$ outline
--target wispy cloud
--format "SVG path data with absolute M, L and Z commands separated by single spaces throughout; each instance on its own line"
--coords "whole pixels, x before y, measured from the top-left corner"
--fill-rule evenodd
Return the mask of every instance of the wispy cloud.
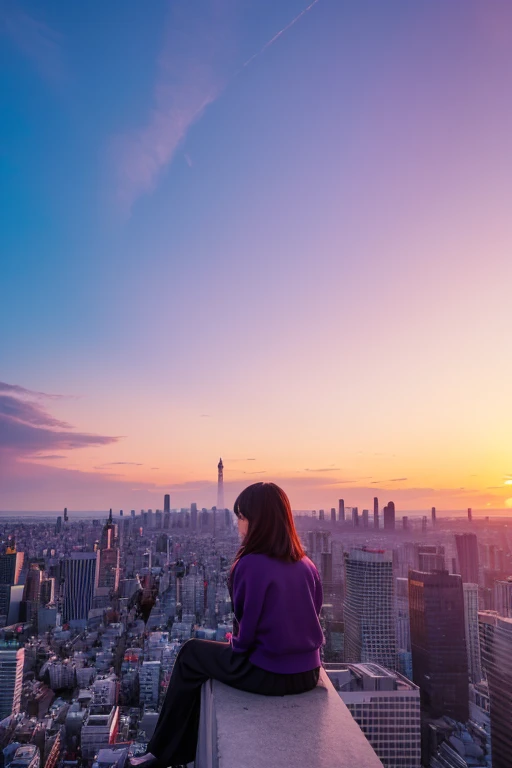
M 124 461 L 119 461 L 115 462 L 111 462 L 105 463 L 99 466 L 104 467 L 119 465 L 144 466 L 143 465 L 143 464 L 138 462 Z
M 64 68 L 62 63 L 61 36 L 53 29 L 43 22 L 23 11 L 16 2 L 3 2 L 0 6 L 0 32 L 9 39 L 24 56 L 31 61 L 40 76 L 51 81 L 61 81 L 64 76 Z
M 15 396 L 21 397 L 57 399 L 62 399 L 69 398 L 74 396 L 58 394 L 50 394 L 25 388 L 19 385 L 12 385 L 4 382 L 0 382 L 0 392 L 7 392 Z
M 215 102 L 228 84 L 306 14 L 320 0 L 315 0 L 275 35 L 240 67 L 236 63 L 237 42 L 233 33 L 234 17 L 234 5 L 230 3 L 208 0 L 192 10 L 186 10 L 179 4 L 171 5 L 158 65 L 158 72 L 153 94 L 153 105 L 145 124 L 115 137 L 111 147 L 115 170 L 115 198 L 120 211 L 125 215 L 129 215 L 134 204 L 141 196 L 154 190 L 162 173 L 170 163 L 192 125 L 202 117 L 207 107 Z M 192 167 L 190 156 L 185 152 L 185 161 Z
M 66 459 L 67 457 L 66 455 L 60 454 L 51 454 L 49 455 L 38 455 L 30 456 L 31 461 L 32 460 L 55 460 Z
M 172 160 L 178 147 L 191 127 L 203 114 L 207 106 L 216 100 L 228 81 L 229 71 L 226 67 L 226 52 L 230 46 L 230 19 L 224 3 L 203 3 L 200 11 L 186 11 L 178 4 L 171 5 L 158 65 L 158 72 L 153 94 L 153 106 L 145 125 L 117 137 L 112 144 L 116 171 L 116 200 L 122 212 L 127 215 L 138 198 L 154 189 L 162 172 Z
M 37 404 L 8 395 L 0 395 L 0 417 L 7 417 L 18 421 L 36 426 L 56 427 L 66 429 L 71 428 L 69 424 L 61 420 L 53 418 L 47 411 Z
M 32 395 L 39 397 L 52 397 L 39 392 L 34 393 L 18 385 L 11 385 L 3 383 L 0 390 L 11 394 L 0 394 L 0 451 L 7 452 L 19 457 L 29 458 L 36 452 L 54 449 L 68 450 L 93 445 L 106 445 L 115 442 L 120 438 L 93 434 L 74 432 L 72 425 L 54 417 L 37 402 L 30 401 L 27 396 Z M 45 458 L 40 456 L 35 458 Z
M 324 472 L 341 471 L 341 468 L 337 467 L 329 467 L 325 468 L 314 468 L 316 469 L 305 468 L 304 471 L 309 472 Z

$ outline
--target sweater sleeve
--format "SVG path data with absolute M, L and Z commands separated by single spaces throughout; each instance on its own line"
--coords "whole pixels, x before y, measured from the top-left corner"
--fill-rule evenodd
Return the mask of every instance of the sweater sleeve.
M 231 637 L 231 644 L 233 651 L 244 653 L 251 650 L 256 637 L 256 630 L 263 608 L 264 600 L 268 586 L 262 573 L 257 573 L 250 567 L 254 563 L 244 562 L 245 558 L 242 558 L 235 567 L 233 581 L 233 597 L 234 611 L 238 624 L 238 635 Z

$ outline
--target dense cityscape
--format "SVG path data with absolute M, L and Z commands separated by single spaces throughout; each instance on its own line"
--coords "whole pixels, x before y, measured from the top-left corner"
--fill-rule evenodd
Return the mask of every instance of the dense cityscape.
M 4 768 L 122 768 L 129 757 L 144 753 L 155 726 L 177 653 L 184 642 L 193 637 L 228 642 L 233 628 L 232 606 L 226 583 L 227 573 L 240 543 L 233 512 L 224 507 L 222 459 L 218 466 L 217 506 L 171 509 L 171 496 L 165 494 L 163 509 L 117 511 L 89 520 L 75 518 L 66 510 L 56 518 L 7 519 L 0 524 L 0 745 Z M 392 500 L 382 507 L 375 497 L 373 508 L 360 511 L 339 499 L 335 507 L 294 516 L 303 547 L 321 574 L 324 596 L 320 619 L 325 638 L 321 665 L 385 768 L 504 768 L 512 766 L 512 737 L 509 726 L 512 709 L 512 572 L 509 522 L 475 518 L 469 508 L 466 519 L 440 518 L 433 507 L 430 514 L 419 519 L 399 515 Z M 145 612 L 136 596 L 154 593 Z

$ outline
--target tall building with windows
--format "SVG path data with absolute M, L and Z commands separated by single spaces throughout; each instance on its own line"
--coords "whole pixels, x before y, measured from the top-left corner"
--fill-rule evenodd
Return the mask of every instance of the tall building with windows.
M 512 768 L 512 731 L 511 724 L 512 702 L 512 619 L 499 616 L 495 611 L 483 611 L 478 614 L 479 624 L 482 665 L 487 677 L 490 702 L 492 768 Z
M 99 552 L 98 567 L 96 571 L 97 582 L 96 589 L 103 589 L 116 591 L 119 585 L 120 571 L 120 551 L 117 547 L 102 549 Z
M 464 609 L 465 631 L 468 660 L 468 668 L 470 681 L 475 684 L 482 680 L 481 657 L 480 652 L 478 618 L 478 584 L 463 583 Z
M 99 597 L 108 597 L 109 593 L 118 590 L 120 574 L 120 555 L 118 529 L 118 525 L 113 523 L 112 510 L 110 510 L 108 521 L 103 527 L 100 542 L 100 549 L 98 555 L 98 561 L 95 573 L 95 595 Z
M 409 603 L 413 680 L 420 687 L 423 706 L 431 717 L 441 717 L 446 715 L 462 722 L 467 721 L 469 716 L 469 695 L 468 662 L 465 634 L 463 589 L 460 575 L 450 574 L 446 571 L 428 573 L 411 570 L 409 574 Z
M 64 605 L 63 612 L 65 621 L 87 621 L 88 613 L 92 606 L 96 579 L 96 572 L 98 565 L 98 552 L 72 552 L 64 562 Z
M 344 619 L 345 623 L 345 661 L 350 663 L 369 662 L 377 663 L 395 670 L 397 665 L 393 565 L 393 555 L 391 551 L 363 548 L 350 550 L 344 554 L 345 583 Z
M 0 584 L 14 585 L 18 584 L 24 561 L 24 553 L 13 550 L 9 550 L 7 553 L 0 555 Z
M 165 494 L 164 497 L 164 513 L 170 513 L 170 494 Z
M 20 709 L 24 660 L 25 653 L 24 648 L 20 648 L 17 643 L 0 641 L 0 720 L 2 720 L 11 714 L 18 714 Z
M 340 665 L 325 663 L 325 670 L 333 685 L 367 738 L 385 768 L 421 768 L 420 696 L 419 688 L 405 677 L 376 664 L 354 664 Z
M 494 608 L 500 615 L 508 618 L 512 618 L 512 577 L 509 577 L 505 580 L 498 580 L 494 582 Z
M 413 569 L 425 572 L 438 571 L 442 571 L 446 570 L 445 551 L 444 545 L 427 544 L 415 543 L 416 555 L 417 566 Z
M 397 577 L 395 581 L 396 616 L 397 640 L 398 670 L 412 681 L 412 662 L 410 632 L 409 600 L 408 589 L 408 578 Z
M 472 533 L 455 534 L 455 540 L 459 570 L 463 583 L 479 583 L 479 562 L 478 543 L 476 534 Z

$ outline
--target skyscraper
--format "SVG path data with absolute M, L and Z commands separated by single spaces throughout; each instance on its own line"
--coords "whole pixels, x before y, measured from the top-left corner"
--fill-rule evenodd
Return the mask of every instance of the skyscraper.
M 110 509 L 109 514 L 108 520 L 103 527 L 100 539 L 100 548 L 105 549 L 112 548 L 117 538 L 118 525 L 113 523 L 112 509 Z
M 18 584 L 24 560 L 24 553 L 16 551 L 14 547 L 10 547 L 5 554 L 0 555 L 0 616 L 2 616 L 2 626 L 9 625 L 18 621 L 20 605 L 23 598 L 24 586 Z
M 379 527 L 379 508 L 378 497 L 374 497 L 374 501 L 373 499 L 374 504 L 373 508 L 374 520 L 374 529 L 378 529 Z
M 321 560 L 321 569 L 320 567 L 322 583 L 327 585 L 328 584 L 332 584 L 333 578 L 332 553 L 323 551 L 320 556 Z
M 338 520 L 341 522 L 345 522 L 345 506 L 344 499 L 339 499 Z
M 398 670 L 409 679 L 412 679 L 412 662 L 411 651 L 410 628 L 409 603 L 408 586 L 408 579 L 403 577 L 397 577 L 395 581 L 396 614 Z
M 225 508 L 224 501 L 223 472 L 223 465 L 222 458 L 220 458 L 218 466 L 218 478 L 217 501 L 217 509 L 222 510 Z
M 335 508 L 331 508 L 331 522 L 335 523 L 336 521 L 336 510 Z
M 482 665 L 486 673 L 489 688 L 492 762 L 493 768 L 512 768 L 512 734 L 511 723 L 512 701 L 512 619 L 499 616 L 496 612 L 479 612 L 479 624 Z
M 393 557 L 391 551 L 363 548 L 344 553 L 345 585 L 344 618 L 345 622 L 345 661 L 353 663 L 366 662 L 374 662 L 396 670 L 396 641 L 393 572 Z
M 442 571 L 446 570 L 445 557 L 445 548 L 443 545 L 425 544 L 417 544 L 418 558 L 418 566 L 417 570 L 424 572 Z
M 11 714 L 18 714 L 20 709 L 25 648 L 20 648 L 15 644 L 0 641 L 0 720 L 2 720 Z
M 394 502 L 390 501 L 384 508 L 384 530 L 395 530 L 395 507 Z
M 116 591 L 119 585 L 120 569 L 120 550 L 116 547 L 100 549 L 99 553 L 98 566 L 96 570 L 96 590 L 99 595 L 98 590 L 106 590 L 105 594 L 107 594 L 112 590 Z
M 464 608 L 465 628 L 466 643 L 468 658 L 468 669 L 471 682 L 475 684 L 480 682 L 482 679 L 481 658 L 479 640 L 478 615 L 478 584 L 463 583 Z
M 198 526 L 198 515 L 197 504 L 195 503 L 191 503 L 191 514 L 190 512 L 191 528 L 192 530 L 196 531 Z
M 82 622 L 87 620 L 89 611 L 92 606 L 96 576 L 96 570 L 98 566 L 98 552 L 72 552 L 64 562 L 64 621 L 78 621 Z
M 26 576 L 23 598 L 26 601 L 35 602 L 39 601 L 40 597 L 42 576 L 42 572 L 37 564 L 32 564 Z
M 164 513 L 170 513 L 170 494 L 165 494 L 164 497 Z
M 448 716 L 464 722 L 469 718 L 468 683 L 468 662 L 464 626 L 464 603 L 461 577 L 446 571 L 430 573 L 411 570 L 409 574 L 409 602 L 413 680 L 420 687 L 423 703 L 429 715 L 433 717 Z
M 432 507 L 431 510 L 431 515 L 432 527 L 435 527 L 436 523 L 436 507 Z
M 18 584 L 24 560 L 24 552 L 10 551 L 9 552 L 0 556 L 0 584 L 16 585 Z
M 463 583 L 479 583 L 479 564 L 478 543 L 476 533 L 455 534 L 455 539 L 459 569 Z
M 496 611 L 503 617 L 512 618 L 512 577 L 508 577 L 507 580 L 496 580 L 494 583 L 494 606 Z

